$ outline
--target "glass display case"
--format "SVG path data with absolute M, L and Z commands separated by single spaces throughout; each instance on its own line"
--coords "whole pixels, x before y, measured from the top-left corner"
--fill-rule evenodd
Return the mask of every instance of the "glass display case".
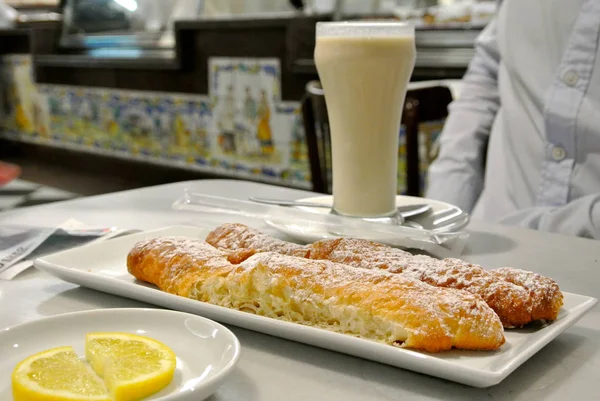
M 17 27 L 27 25 L 45 23 L 59 23 L 63 17 L 59 12 L 61 0 L 0 0 L 0 27 L 6 28 L 11 27 Z
M 175 20 L 185 18 L 192 18 L 201 14 L 203 4 L 202 0 L 66 0 L 63 13 L 63 29 L 61 37 L 61 45 L 65 47 L 86 48 L 101 48 L 120 47 L 143 48 L 170 48 L 174 46 L 173 35 L 173 24 Z
M 426 68 L 464 68 L 473 56 L 473 43 L 481 30 L 496 14 L 496 1 L 456 0 L 168 0 L 62 0 L 64 4 L 62 33 L 60 43 L 63 48 L 84 49 L 88 55 L 103 57 L 124 57 L 128 58 L 157 57 L 163 59 L 173 58 L 175 54 L 174 24 L 176 20 L 224 21 L 224 26 L 235 26 L 235 20 L 271 20 L 279 18 L 290 20 L 301 20 L 304 15 L 307 22 L 322 19 L 391 19 L 409 21 L 417 27 L 416 41 L 419 55 L 416 66 Z M 292 41 L 304 41 L 308 39 L 295 36 Z M 305 32 L 311 36 L 311 29 L 307 28 Z
M 174 20 L 183 19 L 209 19 L 264 18 L 291 17 L 301 15 L 333 15 L 333 19 L 358 18 L 391 18 L 410 21 L 419 27 L 432 28 L 446 27 L 459 28 L 482 27 L 492 18 L 496 10 L 496 1 L 456 0 L 167 0 L 61 0 L 64 4 L 63 29 L 61 44 L 66 47 L 92 48 L 103 47 L 170 47 L 174 45 L 172 32 Z

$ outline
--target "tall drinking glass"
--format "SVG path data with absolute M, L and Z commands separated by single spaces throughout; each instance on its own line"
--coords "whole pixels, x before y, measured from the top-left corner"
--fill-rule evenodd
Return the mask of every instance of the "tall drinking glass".
M 413 26 L 404 23 L 388 22 L 318 22 L 314 57 L 319 76 L 325 95 L 331 134 L 333 193 L 333 212 L 342 215 L 367 218 L 393 216 L 396 212 L 399 134 L 402 112 L 407 88 L 415 63 L 416 53 Z

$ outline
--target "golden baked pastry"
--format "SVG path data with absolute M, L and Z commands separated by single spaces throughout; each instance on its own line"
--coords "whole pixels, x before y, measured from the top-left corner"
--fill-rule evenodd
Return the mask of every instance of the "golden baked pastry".
M 127 259 L 128 271 L 138 279 L 157 285 L 161 290 L 200 301 L 283 320 L 321 328 L 389 344 L 435 352 L 457 348 L 473 350 L 495 350 L 505 342 L 502 325 L 496 314 L 478 297 L 463 291 L 430 286 L 419 281 L 382 271 L 362 269 L 325 261 L 318 261 L 273 253 L 259 253 L 248 258 L 241 265 L 228 262 L 227 254 L 198 239 L 179 237 L 167 237 L 141 241 L 132 248 Z
M 262 252 L 274 252 L 286 255 L 295 256 L 305 258 L 309 258 L 310 249 L 304 246 L 289 242 L 283 241 L 242 224 L 234 223 L 227 223 L 217 227 L 207 235 L 206 242 L 218 248 L 234 252 L 229 254 L 229 260 L 233 263 L 239 263 L 255 253 Z
M 555 282 L 551 279 L 537 274 L 516 269 L 507 268 L 489 271 L 479 266 L 454 258 L 440 260 L 424 255 L 414 255 L 399 249 L 361 239 L 343 238 L 324 240 L 305 246 L 285 242 L 241 224 L 224 224 L 207 235 L 207 242 L 216 247 L 234 251 L 230 258 L 238 263 L 249 255 L 258 252 L 277 252 L 296 255 L 318 260 L 327 260 L 352 266 L 370 269 L 380 269 L 410 277 L 438 287 L 445 287 L 465 290 L 480 296 L 499 316 L 504 326 L 508 328 L 519 327 L 538 319 L 555 320 L 562 305 L 563 296 Z
M 532 320 L 555 320 L 563 304 L 563 295 L 557 283 L 552 279 L 536 273 L 515 268 L 506 267 L 493 270 L 488 271 L 496 277 L 524 288 L 529 292 L 532 302 L 531 316 Z

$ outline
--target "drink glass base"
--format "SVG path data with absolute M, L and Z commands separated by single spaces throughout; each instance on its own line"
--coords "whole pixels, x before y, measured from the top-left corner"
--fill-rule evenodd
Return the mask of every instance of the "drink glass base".
M 406 222 L 404 218 L 399 211 L 397 211 L 389 215 L 380 216 L 372 217 L 363 217 L 346 215 L 338 212 L 333 208 L 330 210 L 330 214 L 336 215 L 348 218 L 359 219 L 370 222 L 388 225 L 402 225 Z M 330 230 L 329 233 L 336 236 L 347 236 L 342 231 Z
M 336 215 L 344 217 L 356 219 L 360 219 L 371 222 L 385 224 L 396 225 L 400 225 L 404 223 L 404 219 L 402 215 L 397 211 L 394 212 L 388 215 L 379 216 L 367 217 L 354 216 L 340 213 L 334 208 L 330 209 L 330 214 Z

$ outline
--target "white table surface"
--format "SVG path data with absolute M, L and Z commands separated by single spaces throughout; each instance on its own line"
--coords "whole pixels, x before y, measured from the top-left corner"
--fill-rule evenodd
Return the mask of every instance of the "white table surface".
M 226 383 L 210 400 L 244 401 L 263 400 L 343 400 L 347 401 L 410 400 L 600 400 L 600 308 L 595 308 L 590 313 L 533 357 L 499 385 L 486 389 L 477 389 L 234 327 L 230 327 L 242 343 L 242 354 L 239 367 Z M 190 224 L 211 227 L 226 221 L 241 221 L 261 228 L 260 222 L 219 215 L 201 215 L 171 210 L 171 204 L 187 187 L 203 193 L 244 199 L 251 195 L 257 195 L 293 199 L 312 194 L 308 192 L 247 182 L 227 180 L 205 180 L 172 184 L 75 200 L 0 213 L 0 225 L 11 223 L 51 226 L 73 217 L 86 223 L 142 229 L 150 229 L 179 224 Z M 600 248 L 596 241 L 554 235 L 515 228 L 472 222 L 469 227 L 471 234 L 467 250 L 462 257 L 490 268 L 510 265 L 540 272 L 556 279 L 563 290 L 600 298 Z M 56 314 L 98 308 L 149 307 L 142 303 L 86 289 L 61 281 L 31 268 L 11 281 L 0 281 L 0 328 Z M 265 231 L 275 233 L 264 226 Z

